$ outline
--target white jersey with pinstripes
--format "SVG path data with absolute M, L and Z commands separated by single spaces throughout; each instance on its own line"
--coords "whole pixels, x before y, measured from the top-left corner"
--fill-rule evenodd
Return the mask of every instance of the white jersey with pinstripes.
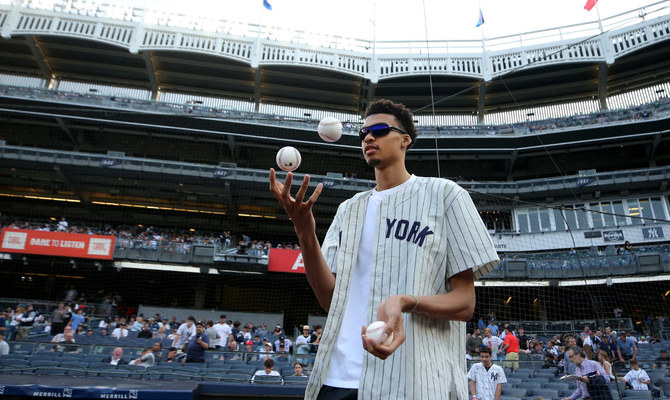
M 477 400 L 495 400 L 495 396 L 498 384 L 503 384 L 507 382 L 503 368 L 493 363 L 488 370 L 484 366 L 482 363 L 475 363 L 471 368 L 467 376 L 468 379 L 475 381 L 476 393 Z
M 476 279 L 486 274 L 498 264 L 499 260 L 489 235 L 468 193 L 454 182 L 444 179 L 419 177 L 410 184 L 386 198 L 379 204 L 374 241 L 367 312 L 367 321 L 375 321 L 377 307 L 385 299 L 395 294 L 436 295 L 448 292 L 448 278 L 471 268 Z M 465 322 L 439 320 L 417 314 L 403 314 L 406 342 L 384 361 L 365 352 L 358 394 L 359 399 L 449 399 L 449 391 L 456 391 L 458 399 L 466 399 L 468 394 L 465 358 Z M 372 191 L 358 194 L 341 204 L 322 246 L 323 255 L 330 268 L 336 275 L 335 287 L 316 360 L 305 395 L 305 399 L 315 399 L 326 375 L 344 314 L 352 271 L 355 267 L 368 198 Z

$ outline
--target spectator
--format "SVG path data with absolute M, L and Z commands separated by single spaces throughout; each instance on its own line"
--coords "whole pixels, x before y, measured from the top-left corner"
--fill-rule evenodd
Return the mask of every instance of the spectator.
M 498 336 L 499 332 L 499 327 L 495 322 L 494 320 L 490 320 L 490 321 L 487 327 L 485 328 L 490 330 L 493 336 Z
M 64 339 L 53 346 L 50 351 L 55 351 L 65 353 L 79 353 L 79 348 L 75 344 L 74 336 L 71 331 L 64 333 Z
M 487 327 L 484 332 L 485 336 L 482 341 L 483 345 L 491 350 L 492 357 L 493 361 L 498 359 L 498 354 L 500 353 L 499 349 L 503 342 L 498 336 L 493 335 L 491 329 Z
M 531 337 L 525 334 L 525 329 L 522 325 L 518 330 L 518 335 L 517 337 L 519 341 L 520 350 L 528 350 L 529 348 L 529 344 L 532 339 Z
M 310 328 L 307 324 L 302 327 L 302 334 L 296 338 L 297 352 L 299 354 L 309 354 L 311 346 L 309 344 L 311 337 L 310 332 Z
M 574 375 L 578 376 L 576 389 L 571 396 L 562 400 L 574 400 L 581 397 L 585 399 L 589 398 L 593 400 L 606 399 L 611 399 L 611 395 L 610 390 L 607 384 L 610 380 L 608 375 L 600 364 L 594 361 L 586 359 L 586 353 L 579 347 L 575 346 L 569 348 L 566 353 L 571 361 L 577 367 Z
M 125 322 L 121 322 L 118 327 L 113 330 L 111 336 L 116 338 L 119 339 L 123 338 L 127 338 L 128 334 L 128 329 L 127 331 L 126 326 Z
M 276 326 L 272 334 L 274 336 L 283 336 L 283 332 L 284 333 L 281 327 L 281 325 L 276 325 Z
M 56 335 L 62 333 L 64 330 L 65 323 L 64 325 L 65 312 L 64 303 L 59 301 L 57 308 L 51 313 L 50 319 L 52 328 L 51 329 L 51 334 Z
M 475 357 L 479 356 L 480 348 L 483 342 L 483 340 L 481 336 L 481 332 L 479 328 L 476 328 L 469 338 L 466 341 L 466 353 L 470 355 L 471 357 Z
M 556 360 L 554 355 L 550 353 L 549 353 L 546 355 L 545 364 L 543 364 L 542 369 L 556 368 L 557 366 Z
M 260 336 L 258 337 L 267 337 L 268 335 L 267 328 L 267 324 L 263 323 L 256 331 L 256 334 Z
M 208 320 L 205 326 L 206 326 L 205 332 L 212 343 L 214 348 L 215 347 L 216 342 L 217 344 L 219 339 L 217 330 L 214 329 L 214 325 L 213 321 L 209 320 Z
M 666 368 L 666 369 L 670 368 L 670 357 L 669 359 L 667 350 L 661 350 L 660 352 L 660 356 L 656 359 L 654 364 L 653 365 L 653 369 L 655 369 Z
M 173 343 L 173 347 L 181 348 L 190 341 L 191 338 L 196 335 L 195 317 L 189 316 L 186 323 L 181 324 L 176 332 L 175 337 Z
M 624 376 L 623 381 L 624 382 L 631 385 L 633 390 L 648 390 L 648 386 L 650 383 L 650 378 L 647 373 L 643 369 L 639 368 L 638 362 L 634 360 L 630 360 L 631 370 Z
M 283 345 L 285 348 L 285 352 L 289 353 L 290 351 L 291 353 L 292 343 L 289 339 L 284 336 L 280 336 L 275 342 L 274 344 L 274 348 L 277 353 L 279 348 Z
M 564 356 L 563 363 L 564 361 L 564 373 L 572 375 L 576 374 L 576 365 L 572 361 L 569 356 L 568 352 L 566 349 Z M 568 344 L 567 349 L 573 348 L 577 346 L 576 338 L 572 336 L 568 338 Z
M 318 324 L 314 326 L 314 331 L 310 340 L 311 345 L 311 349 L 310 350 L 311 354 L 316 354 L 320 343 L 323 330 L 323 329 L 322 325 Z
M 73 284 L 67 292 L 66 292 L 64 300 L 65 303 L 74 303 L 77 298 L 78 293 Z
M 205 359 L 205 352 L 209 347 L 209 339 L 204 332 L 204 327 L 202 323 L 198 322 L 195 325 L 195 334 L 191 336 L 191 337 L 188 343 L 187 352 L 185 362 L 194 363 L 204 363 Z
M 155 362 L 155 363 L 159 363 L 162 359 L 163 358 L 162 345 L 160 342 L 155 342 L 152 346 L 152 352 L 154 356 Z
M 583 348 L 587 355 L 587 358 L 592 359 L 592 360 L 597 358 L 596 356 L 598 348 L 600 347 L 601 340 L 600 340 L 591 329 L 587 333 L 587 337 L 583 339 Z
M 0 330 L 0 357 L 6 355 L 8 355 L 10 350 L 8 343 L 4 340 L 5 332 Z
M 111 355 L 105 358 L 103 358 L 102 363 L 105 364 L 119 365 L 128 364 L 128 361 L 124 360 L 123 357 L 123 349 L 120 347 L 116 347 L 113 351 Z
M 162 340 L 168 338 L 168 336 L 166 332 L 166 326 L 164 325 L 162 325 L 158 330 L 155 335 L 155 339 Z
M 140 357 L 134 360 L 133 360 L 128 364 L 133 365 L 148 367 L 152 366 L 156 363 L 152 347 L 145 347 L 142 352 Z
M 507 382 L 504 370 L 499 366 L 492 363 L 492 352 L 490 348 L 483 347 L 480 351 L 480 356 L 481 362 L 472 365 L 467 375 L 471 395 L 473 400 L 499 400 L 502 390 L 502 385 Z
M 633 339 L 629 337 L 627 337 L 625 332 L 621 331 L 619 334 L 619 338 L 616 344 L 619 361 L 623 362 L 629 360 L 635 360 L 637 352 L 637 347 Z
M 274 362 L 271 358 L 267 358 L 264 362 L 264 369 L 262 370 L 256 371 L 254 375 L 251 380 L 253 384 L 254 380 L 255 382 L 255 377 L 258 376 L 281 376 L 278 371 L 273 370 L 274 366 Z M 283 380 L 282 378 L 282 382 L 283 384 Z
M 597 354 L 597 359 L 599 363 L 603 366 L 603 368 L 610 378 L 610 382 L 615 380 L 615 378 L 610 360 L 607 352 L 602 350 L 599 350 Z
M 60 333 L 56 335 L 51 339 L 51 343 L 58 343 L 64 340 L 65 338 L 65 333 L 72 333 L 72 327 L 70 326 L 66 326 L 63 333 Z
M 297 362 L 295 363 L 294 364 L 294 374 L 291 376 L 298 376 L 307 378 L 307 375 L 304 374 L 304 367 L 302 363 L 298 362 Z
M 232 334 L 231 326 L 227 324 L 227 319 L 226 315 L 222 314 L 218 323 L 213 326 L 217 334 L 218 340 L 216 343 L 216 349 L 225 349 L 227 345 L 228 341 L 234 340 Z
M 144 322 L 142 330 L 138 333 L 137 337 L 140 338 L 148 339 L 152 339 L 154 338 L 154 334 L 149 325 L 147 322 Z
M 68 229 L 68 223 L 64 217 L 63 216 L 59 222 L 58 222 L 56 230 L 58 231 L 56 232 L 66 232 Z
M 79 326 L 84 324 L 86 317 L 84 314 L 84 310 L 83 306 L 80 306 L 75 312 L 72 316 L 69 323 L 72 328 L 73 331 L 78 333 L 78 330 L 77 330 Z
M 519 342 L 517 338 L 513 332 L 513 327 L 509 325 L 505 327 L 505 336 L 501 350 L 505 352 L 505 359 L 512 372 L 519 368 Z
M 8 333 L 7 340 L 14 340 L 20 325 L 20 317 L 22 317 L 25 312 L 25 308 L 20 305 L 16 309 L 13 316 L 11 318 L 10 323 L 8 329 Z
M 170 347 L 168 351 L 167 355 L 164 361 L 162 361 L 166 363 L 181 362 L 181 360 L 185 355 L 183 354 L 179 355 L 176 347 Z
M 282 342 L 281 344 L 280 342 L 278 350 L 274 353 L 276 353 L 275 358 L 278 361 L 285 362 L 290 361 L 290 358 L 289 353 L 290 353 L 289 349 L 285 347 L 285 346 Z
M 33 304 L 27 304 L 25 311 L 22 315 L 16 317 L 19 322 L 18 330 L 16 335 L 18 339 L 28 338 L 31 329 L 35 321 L 36 316 L 36 312 L 33 308 Z

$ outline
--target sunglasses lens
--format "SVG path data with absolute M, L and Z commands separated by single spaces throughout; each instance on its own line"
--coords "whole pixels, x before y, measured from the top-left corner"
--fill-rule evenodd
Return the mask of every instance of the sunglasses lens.
M 387 124 L 379 124 L 366 127 L 362 128 L 359 133 L 360 140 L 364 140 L 368 134 L 372 134 L 375 138 L 387 135 L 391 129 Z

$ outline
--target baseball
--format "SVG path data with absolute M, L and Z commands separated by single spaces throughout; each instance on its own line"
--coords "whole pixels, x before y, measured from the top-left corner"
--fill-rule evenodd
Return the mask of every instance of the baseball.
M 374 339 L 381 344 L 381 337 L 387 324 L 383 321 L 375 321 L 367 327 L 365 335 L 369 338 Z M 394 336 L 392 332 L 391 334 L 383 344 L 387 347 L 393 340 Z
M 301 155 L 299 151 L 293 147 L 287 146 L 280 149 L 277 154 L 276 159 L 277 164 L 279 168 L 285 171 L 293 171 L 297 169 L 300 165 L 301 161 Z
M 318 126 L 318 134 L 324 141 L 329 142 L 335 142 L 341 138 L 342 132 L 342 125 L 340 121 L 336 118 L 332 117 L 324 117 L 320 122 Z

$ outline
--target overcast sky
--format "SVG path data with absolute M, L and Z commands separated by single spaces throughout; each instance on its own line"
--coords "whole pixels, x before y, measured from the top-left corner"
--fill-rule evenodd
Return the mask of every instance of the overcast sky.
M 191 13 L 229 20 L 243 21 L 256 24 L 261 21 L 263 25 L 290 27 L 294 29 L 340 35 L 357 39 L 396 40 L 437 40 L 481 39 L 483 31 L 485 37 L 490 38 L 580 23 L 597 21 L 599 12 L 602 19 L 627 11 L 660 2 L 645 0 L 599 0 L 597 9 L 587 12 L 584 8 L 586 0 L 379 0 L 268 0 L 274 10 L 269 11 L 262 7 L 262 0 L 189 0 L 187 4 Z M 148 7 L 158 8 L 170 7 L 178 12 L 185 12 L 183 0 L 140 0 Z M 475 28 L 481 6 L 485 21 L 483 28 Z M 662 6 L 670 7 L 670 2 L 661 2 Z

